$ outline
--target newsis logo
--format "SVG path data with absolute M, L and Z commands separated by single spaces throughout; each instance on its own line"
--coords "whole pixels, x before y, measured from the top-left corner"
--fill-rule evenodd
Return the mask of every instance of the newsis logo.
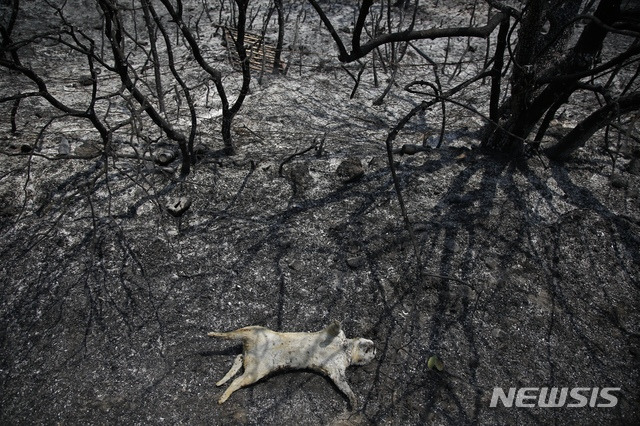
M 614 407 L 618 404 L 618 399 L 613 393 L 622 389 L 610 387 L 600 388 L 596 387 L 592 388 L 581 387 L 569 388 L 565 387 L 561 388 L 553 387 L 537 387 L 509 388 L 506 394 L 503 388 L 497 387 L 493 389 L 490 407 L 497 407 L 499 402 L 505 407 L 518 407 L 531 408 L 536 407 L 547 408 L 568 407 L 573 408 L 588 407 L 607 408 Z

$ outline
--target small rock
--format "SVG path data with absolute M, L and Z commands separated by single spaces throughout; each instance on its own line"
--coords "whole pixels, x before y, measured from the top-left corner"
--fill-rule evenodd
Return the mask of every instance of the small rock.
M 365 257 L 363 256 L 353 256 L 355 257 L 350 257 L 345 260 L 347 264 L 350 268 L 355 269 L 359 268 L 365 265 L 366 261 Z
M 447 196 L 447 201 L 451 204 L 468 204 L 472 201 L 472 197 L 468 194 L 453 194 L 448 197 Z
M 83 76 L 79 78 L 78 82 L 83 86 L 90 86 L 94 83 L 94 79 L 90 75 L 88 76 Z
M 336 170 L 336 174 L 338 175 L 342 182 L 346 183 L 355 181 L 360 178 L 364 175 L 364 169 L 361 162 L 359 158 L 351 158 L 345 160 L 340 164 Z
M 60 139 L 58 149 L 58 154 L 61 156 L 65 156 L 69 155 L 71 151 L 70 144 L 68 140 L 64 135 Z
M 91 142 L 86 142 L 76 148 L 74 152 L 77 156 L 88 158 L 96 157 L 100 155 L 101 152 L 100 147 L 98 144 Z
M 174 167 L 162 166 L 157 169 L 158 171 L 166 175 L 173 175 L 175 174 L 177 169 Z
M 167 209 L 170 214 L 175 217 L 179 217 L 183 215 L 187 211 L 191 205 L 191 199 L 187 197 L 180 197 L 178 198 L 174 198 L 170 199 L 166 206 Z
M 370 168 L 371 169 L 375 170 L 388 167 L 388 158 L 385 156 L 377 156 L 379 157 L 374 157 L 370 160 L 368 164 Z
M 294 163 L 291 167 L 289 175 L 293 183 L 293 189 L 295 194 L 300 194 L 311 187 L 313 182 L 313 179 L 310 173 L 308 165 L 305 163 Z
M 0 206 L 0 217 L 8 217 L 13 216 L 19 213 L 20 209 L 14 206 Z
M 628 187 L 628 183 L 627 179 L 626 179 L 621 176 L 617 175 L 610 177 L 610 182 L 611 186 L 617 189 L 623 189 Z
M 423 223 L 416 223 L 418 224 L 414 224 L 413 228 L 415 233 L 420 233 L 429 231 L 429 227 L 427 224 Z
M 399 154 L 402 155 L 414 155 L 420 152 L 425 152 L 430 150 L 430 149 L 427 145 L 427 147 L 419 145 L 411 144 L 404 144 L 401 148 L 394 151 L 394 152 Z
M 627 171 L 631 174 L 635 175 L 640 176 L 640 158 L 634 157 L 630 162 L 627 167 Z
M 444 245 L 445 249 L 451 252 L 455 253 L 459 251 L 459 247 L 456 241 L 454 240 L 447 240 Z
M 507 336 L 505 332 L 502 329 L 498 328 L 494 328 L 496 329 L 492 330 L 492 336 L 499 341 L 503 341 L 506 337 Z
M 495 270 L 498 268 L 499 264 L 499 262 L 497 258 L 493 257 L 486 257 L 484 260 L 485 265 L 491 270 Z
M 295 260 L 294 260 L 288 264 L 288 267 L 293 270 L 298 271 L 302 270 L 304 266 L 304 263 L 301 261 L 297 259 Z
M 204 158 L 207 153 L 208 150 L 205 144 L 197 144 L 194 148 L 193 152 L 198 160 Z
M 165 166 L 171 163 L 176 157 L 175 152 L 171 150 L 167 149 L 160 149 L 154 152 L 154 158 L 155 161 L 158 165 Z
M 350 243 L 346 248 L 347 253 L 351 254 L 352 255 L 356 255 L 361 252 L 361 250 L 360 246 L 356 243 Z

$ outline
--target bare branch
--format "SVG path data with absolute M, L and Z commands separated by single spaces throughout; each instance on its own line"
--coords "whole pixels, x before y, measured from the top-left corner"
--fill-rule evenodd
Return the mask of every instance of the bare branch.
M 574 151 L 585 144 L 594 133 L 608 124 L 617 117 L 640 109 L 640 92 L 635 92 L 617 99 L 593 112 L 581 122 L 557 143 L 546 150 L 547 155 L 552 159 L 563 160 L 567 158 Z
M 337 32 L 324 12 L 315 0 L 309 0 L 333 38 L 339 51 L 339 61 L 344 62 L 353 62 L 365 56 L 373 50 L 382 45 L 397 42 L 407 42 L 422 39 L 432 39 L 450 37 L 464 37 L 487 38 L 503 20 L 507 18 L 507 14 L 500 12 L 490 18 L 486 25 L 479 27 L 470 27 L 433 28 L 422 30 L 412 30 L 413 24 L 407 30 L 381 35 L 361 45 L 360 40 L 366 17 L 374 0 L 364 0 L 359 12 L 352 38 L 352 52 L 348 53 L 345 46 Z

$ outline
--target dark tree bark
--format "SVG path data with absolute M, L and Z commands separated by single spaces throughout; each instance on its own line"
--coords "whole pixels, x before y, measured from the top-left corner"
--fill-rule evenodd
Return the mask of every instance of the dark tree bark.
M 10 0 L 11 3 L 9 12 L 0 17 L 0 59 L 5 59 L 8 53 L 17 64 L 19 60 L 16 49 L 11 48 L 12 40 L 12 33 L 15 25 L 19 10 L 19 0 Z
M 612 122 L 616 118 L 627 113 L 640 109 L 640 92 L 636 92 L 618 99 L 600 108 L 591 114 L 581 122 L 557 143 L 546 150 L 547 155 L 551 158 L 557 160 L 566 160 L 572 152 L 584 145 L 596 132 Z
M 501 110 L 503 114 L 500 120 L 502 125 L 488 135 L 483 142 L 483 147 L 511 155 L 521 155 L 524 150 L 524 143 L 543 117 L 542 129 L 551 120 L 556 110 L 569 99 L 570 95 L 580 87 L 579 80 L 594 66 L 595 60 L 601 49 L 605 38 L 620 15 L 620 0 L 602 0 L 594 13 L 594 17 L 584 29 L 575 45 L 557 64 L 545 68 L 548 59 L 543 55 L 535 54 L 551 47 L 539 48 L 546 38 L 538 31 L 546 16 L 543 12 L 544 2 L 532 1 L 527 2 L 527 11 L 524 15 L 514 62 L 511 95 Z M 543 85 L 537 74 L 542 74 L 544 78 L 562 76 L 566 77 Z M 572 22 L 563 15 L 563 22 Z M 541 137 L 540 132 L 535 139 Z M 551 16 L 555 11 L 550 11 Z
M 226 150 L 228 154 L 233 154 L 235 151 L 231 133 L 231 126 L 234 118 L 241 108 L 245 98 L 249 92 L 251 75 L 250 65 L 245 46 L 246 14 L 249 0 L 235 0 L 238 6 L 237 31 L 236 48 L 241 62 L 243 79 L 241 88 L 237 98 L 233 105 L 225 107 L 223 101 L 223 112 L 222 135 Z
M 501 92 L 501 82 L 504 63 L 504 55 L 507 44 L 507 39 L 510 23 L 509 17 L 501 21 L 499 32 L 497 38 L 496 50 L 494 56 L 494 61 L 492 69 L 490 103 L 490 112 L 489 116 L 493 124 L 499 121 L 499 107 Z
M 284 43 L 284 27 L 285 23 L 284 10 L 282 0 L 274 0 L 277 15 L 278 29 L 278 36 L 276 45 L 274 61 L 273 68 L 273 73 L 279 73 L 281 68 L 281 55 Z

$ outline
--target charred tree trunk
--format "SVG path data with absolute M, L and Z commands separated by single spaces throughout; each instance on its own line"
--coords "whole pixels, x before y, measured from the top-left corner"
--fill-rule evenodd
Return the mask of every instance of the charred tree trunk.
M 499 121 L 499 108 L 501 92 L 501 82 L 504 63 L 504 55 L 507 44 L 507 38 L 510 25 L 510 20 L 506 17 L 500 25 L 497 39 L 496 50 L 494 56 L 494 63 L 492 69 L 490 103 L 490 112 L 489 116 L 491 121 L 490 125 L 493 125 Z M 491 131 L 495 131 L 494 127 Z
M 273 73 L 279 73 L 281 66 L 281 55 L 284 43 L 284 29 L 285 21 L 284 10 L 282 0 L 275 0 L 275 6 L 277 15 L 278 27 L 278 36 L 276 45 L 274 61 L 273 66 Z
M 191 161 L 188 145 L 188 141 L 185 135 L 178 131 L 155 109 L 147 98 L 136 86 L 130 75 L 130 71 L 126 56 L 124 52 L 124 43 L 122 27 L 122 23 L 118 14 L 117 6 L 106 0 L 100 0 L 99 4 L 104 15 L 105 23 L 105 34 L 109 41 L 114 59 L 114 67 L 124 87 L 143 108 L 145 112 L 158 127 L 162 129 L 169 138 L 178 144 L 182 157 L 181 174 L 186 175 L 190 173 Z
M 183 20 L 182 13 L 182 2 L 178 1 L 178 8 L 174 7 L 171 1 L 167 0 L 160 0 L 171 17 L 178 27 L 191 50 L 195 60 L 202 69 L 210 76 L 213 81 L 221 101 L 222 107 L 223 122 L 221 132 L 226 153 L 230 155 L 235 153 L 235 148 L 231 133 L 231 125 L 234 118 L 239 111 L 249 91 L 250 79 L 250 66 L 244 45 L 247 6 L 249 0 L 235 0 L 238 7 L 236 47 L 241 61 L 243 78 L 242 85 L 236 101 L 232 104 L 230 104 L 225 88 L 222 82 L 222 76 L 220 72 L 212 67 L 204 58 L 197 40 L 187 25 Z
M 554 9 L 544 14 L 544 4 L 551 6 L 548 2 L 532 1 L 527 4 L 528 9 L 524 16 L 519 33 L 519 40 L 514 61 L 514 70 L 512 78 L 511 95 L 503 109 L 500 121 L 502 125 L 488 135 L 483 142 L 483 148 L 516 156 L 523 152 L 525 141 L 543 117 L 548 121 L 553 117 L 553 109 L 557 109 L 559 103 L 566 102 L 570 96 L 579 86 L 579 80 L 583 77 L 582 72 L 592 68 L 606 36 L 620 14 L 620 0 L 605 0 L 601 1 L 591 20 L 584 29 L 575 46 L 559 61 L 558 65 L 545 68 L 546 63 L 545 51 L 554 50 L 553 42 L 557 43 L 558 37 L 550 41 L 539 32 L 544 21 L 554 14 Z M 550 75 L 565 75 L 574 77 L 552 82 L 545 86 L 539 82 Z
M 242 69 L 242 85 L 237 98 L 233 105 L 229 106 L 228 102 L 223 102 L 223 110 L 222 133 L 223 140 L 227 154 L 234 154 L 235 148 L 231 133 L 231 127 L 233 120 L 240 109 L 246 96 L 249 92 L 251 75 L 250 65 L 245 46 L 246 16 L 247 8 L 249 0 L 235 0 L 238 7 L 237 29 L 237 37 L 235 42 Z

